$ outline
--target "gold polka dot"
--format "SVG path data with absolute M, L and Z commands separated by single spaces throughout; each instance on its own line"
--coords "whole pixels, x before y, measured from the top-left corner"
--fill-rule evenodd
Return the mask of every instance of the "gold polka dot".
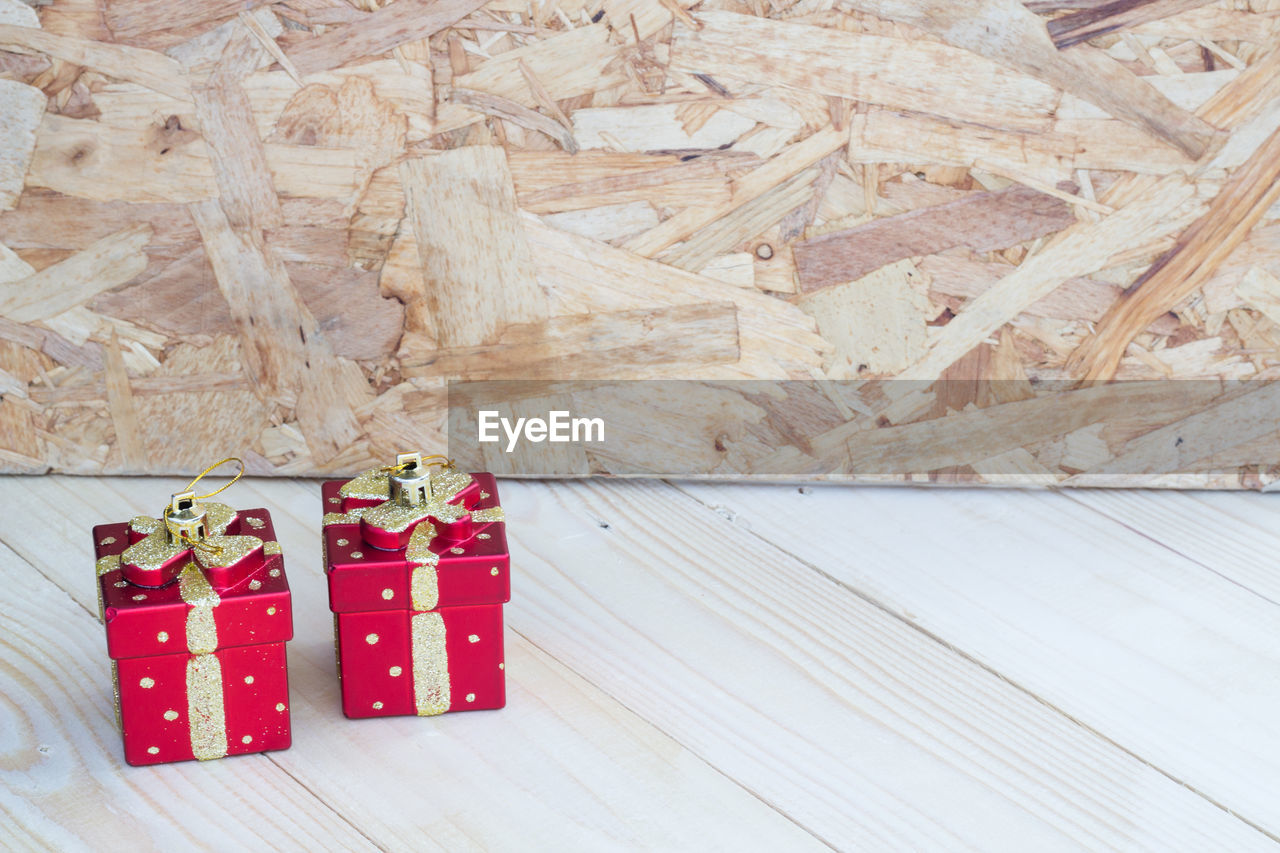
M 257 591 L 261 588 L 262 584 L 260 580 L 255 579 L 251 581 L 248 585 L 249 589 L 253 591 Z
M 241 738 L 241 742 L 246 745 L 250 744 L 253 739 L 251 735 L 246 735 Z
M 143 601 L 147 598 L 146 594 L 137 594 L 132 596 L 132 600 L 137 601 Z
M 159 753 L 159 747 L 153 746 L 148 748 L 147 752 L 152 755 L 155 755 Z
M 269 606 L 266 611 L 268 615 L 275 615 L 277 609 L 273 606 Z
M 249 526 L 255 529 L 260 529 L 265 526 L 265 522 L 263 519 L 255 517 L 246 517 L 245 520 Z
M 279 569 L 271 569 L 269 572 L 269 576 L 275 578 L 279 577 L 281 573 Z
M 393 589 L 389 588 L 384 588 L 381 593 L 381 597 L 385 600 L 390 600 L 394 597 L 394 593 Z
M 278 712 L 283 712 L 286 707 L 284 703 L 277 703 L 274 709 Z
M 379 701 L 375 701 L 372 705 L 373 710 L 380 710 L 384 707 L 383 702 Z
M 244 684 L 250 685 L 254 683 L 254 678 L 252 675 L 244 676 Z
M 490 493 L 482 490 L 480 493 L 481 500 L 487 499 L 490 497 Z
M 498 667 L 501 671 L 505 669 L 505 664 L 501 661 L 498 666 Z
M 104 538 L 100 541 L 100 545 L 105 546 L 112 544 L 116 541 L 115 537 L 109 536 Z
M 469 642 L 474 644 L 480 642 L 480 637 L 475 634 L 470 634 L 468 638 Z
M 340 538 L 336 540 L 336 545 L 343 547 L 349 544 L 349 540 L 344 538 Z
M 328 503 L 336 505 L 341 503 L 341 502 L 339 497 L 328 497 Z
M 169 640 L 169 635 L 166 631 L 161 631 L 157 633 L 156 638 L 159 642 L 164 643 Z
M 148 689 L 154 686 L 155 682 L 153 678 L 147 677 L 143 677 L 139 682 L 140 687 L 144 689 Z
M 477 538 L 483 540 L 487 540 L 491 538 L 490 534 L 486 533 L 481 533 L 477 535 Z
M 117 588 L 123 588 L 129 585 L 127 581 L 122 580 L 114 583 L 113 585 Z
M 468 703 L 474 702 L 476 697 L 474 693 L 468 693 L 465 698 Z
M 498 576 L 500 573 L 500 569 L 496 566 L 491 568 L 490 573 L 493 576 Z
M 392 666 L 389 670 L 389 674 L 393 677 L 397 677 L 401 675 L 403 671 L 400 666 Z
M 376 644 L 379 640 L 379 635 L 375 633 L 369 633 L 365 638 L 366 643 L 372 645 Z
M 177 719 L 179 715 L 175 710 L 166 710 L 163 715 L 164 719 L 168 721 L 173 721 Z
M 456 554 L 460 554 L 464 553 L 464 549 L 461 547 L 454 547 L 450 549 L 451 553 Z
M 352 551 L 350 555 L 352 559 L 359 559 L 363 557 L 363 553 L 357 550 L 356 551 Z

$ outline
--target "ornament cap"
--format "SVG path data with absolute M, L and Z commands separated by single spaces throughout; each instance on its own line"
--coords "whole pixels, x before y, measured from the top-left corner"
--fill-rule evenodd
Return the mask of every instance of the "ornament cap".
M 398 453 L 395 467 L 389 478 L 391 486 L 391 499 L 397 504 L 403 506 L 418 506 L 430 500 L 433 496 L 429 466 L 423 464 L 421 452 Z
M 176 544 L 181 543 L 187 544 L 204 540 L 207 536 L 206 511 L 203 505 L 198 504 L 193 490 L 173 494 L 164 514 L 165 527 L 169 542 Z

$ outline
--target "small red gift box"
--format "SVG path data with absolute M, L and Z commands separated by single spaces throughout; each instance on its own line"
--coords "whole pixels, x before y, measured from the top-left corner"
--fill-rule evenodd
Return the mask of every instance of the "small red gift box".
M 492 474 L 469 474 L 447 467 L 433 473 L 417 453 L 400 455 L 396 466 L 368 471 L 351 480 L 324 482 L 322 492 L 326 510 L 323 534 L 331 610 L 335 612 L 335 634 L 344 713 L 351 718 L 402 715 L 433 715 L 453 711 L 501 708 L 505 703 L 502 604 L 509 600 L 509 561 L 504 522 Z
M 264 508 L 239 511 L 221 503 L 197 503 L 191 493 L 176 496 L 162 519 L 139 516 L 129 522 L 94 526 L 100 609 L 113 669 L 117 716 L 128 764 L 143 765 L 286 749 L 291 741 L 285 642 L 292 637 L 290 593 L 269 513 Z

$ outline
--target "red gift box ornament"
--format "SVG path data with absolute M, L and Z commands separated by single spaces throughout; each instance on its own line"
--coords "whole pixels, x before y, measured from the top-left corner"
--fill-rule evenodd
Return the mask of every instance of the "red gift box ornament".
M 452 711 L 500 708 L 505 704 L 502 605 L 509 600 L 509 563 L 504 520 L 492 474 L 459 472 L 448 459 L 404 452 L 393 466 L 369 470 L 348 481 L 330 481 L 323 484 L 325 565 L 335 623 L 335 635 L 344 713 L 349 717 L 439 714 Z
M 115 687 L 117 718 L 128 764 L 143 765 L 286 749 L 291 743 L 285 642 L 292 637 L 290 594 L 269 514 L 264 508 L 238 511 L 225 504 L 205 501 L 237 481 L 245 469 L 220 489 L 199 497 L 191 490 L 201 478 L 229 458 L 207 468 L 169 502 L 160 518 L 138 516 L 128 522 L 94 526 L 100 617 L 105 625 Z

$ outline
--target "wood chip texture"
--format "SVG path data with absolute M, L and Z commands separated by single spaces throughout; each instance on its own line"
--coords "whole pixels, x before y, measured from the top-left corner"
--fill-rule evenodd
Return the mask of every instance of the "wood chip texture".
M 412 446 L 441 450 L 449 379 L 949 380 L 948 387 L 832 408 L 889 430 L 862 446 L 889 453 L 897 436 L 938 442 L 949 482 L 1006 483 L 1014 467 L 1036 485 L 1079 483 L 1081 458 L 1125 484 L 1261 488 L 1280 474 L 1243 465 L 1226 475 L 1170 481 L 1136 465 L 1170 426 L 1153 416 L 1087 437 L 1045 433 L 1025 447 L 994 447 L 985 428 L 1037 409 L 1041 381 L 1276 379 L 1280 365 L 1280 0 L 1022 3 L 1017 0 L 795 0 L 766 4 L 732 0 L 394 0 L 390 2 L 208 2 L 194 10 L 173 0 L 105 0 L 84 12 L 44 3 L 14 4 L 0 19 L 0 472 L 180 473 L 235 452 L 255 474 L 296 476 L 357 472 Z M 848 424 L 825 423 L 830 447 L 773 423 L 755 431 L 815 465 L 842 456 Z M 698 447 L 690 473 L 738 477 Z

